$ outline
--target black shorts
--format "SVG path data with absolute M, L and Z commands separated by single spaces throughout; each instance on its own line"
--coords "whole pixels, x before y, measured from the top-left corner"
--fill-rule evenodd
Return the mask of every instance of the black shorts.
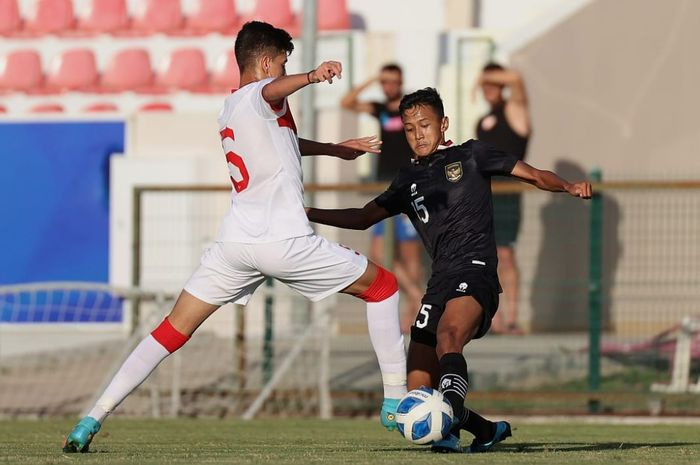
M 497 246 L 512 247 L 516 242 L 521 220 L 521 194 L 517 193 L 497 195 L 493 196 L 494 228 L 495 238 Z
M 439 321 L 445 309 L 447 302 L 453 299 L 465 296 L 472 296 L 481 306 L 484 311 L 484 316 L 481 325 L 474 338 L 479 338 L 485 335 L 491 326 L 491 321 L 498 308 L 501 289 L 496 271 L 480 265 L 473 265 L 454 272 L 433 274 L 428 283 L 428 288 L 421 302 L 421 308 L 411 329 L 411 340 L 434 347 L 438 344 L 436 334 Z

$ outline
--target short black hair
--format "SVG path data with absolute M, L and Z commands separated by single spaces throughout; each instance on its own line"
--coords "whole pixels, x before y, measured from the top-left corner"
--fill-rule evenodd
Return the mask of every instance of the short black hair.
M 427 106 L 432 108 L 440 119 L 444 117 L 444 107 L 443 102 L 438 92 L 435 88 L 427 87 L 406 95 L 400 100 L 399 111 L 402 117 L 408 109 L 418 106 Z
M 397 72 L 402 75 L 403 73 L 402 68 L 396 63 L 388 63 L 381 67 L 381 72 L 387 71 L 392 72 Z
M 482 69 L 484 72 L 500 70 L 504 70 L 506 68 L 500 64 L 496 62 L 490 61 L 492 62 L 488 62 Z
M 291 36 L 287 31 L 275 27 L 268 23 L 257 21 L 250 21 L 245 23 L 237 35 L 234 49 L 239 68 L 242 71 L 247 68 L 254 65 L 255 60 L 263 53 L 277 54 L 285 52 L 289 55 L 293 51 L 294 47 Z

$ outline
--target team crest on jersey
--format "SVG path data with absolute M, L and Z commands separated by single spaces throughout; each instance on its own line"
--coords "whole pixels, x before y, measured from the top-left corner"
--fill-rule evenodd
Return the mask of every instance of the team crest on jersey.
M 446 179 L 451 182 L 455 182 L 459 181 L 462 177 L 463 173 L 462 166 L 461 162 L 455 162 L 450 164 L 445 167 L 445 171 Z

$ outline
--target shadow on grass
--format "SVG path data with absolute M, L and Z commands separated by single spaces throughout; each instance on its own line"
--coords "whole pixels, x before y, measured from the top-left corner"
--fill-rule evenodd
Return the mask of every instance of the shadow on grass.
M 501 444 L 497 445 L 490 453 L 506 452 L 515 453 L 572 452 L 595 451 L 622 450 L 630 450 L 647 448 L 651 449 L 655 448 L 672 447 L 695 446 L 700 443 L 692 442 L 654 443 L 627 443 L 623 442 L 587 443 L 565 442 L 561 443 L 519 443 Z M 370 449 L 367 451 L 376 452 L 419 452 L 432 453 L 429 446 L 422 447 L 418 446 L 414 447 L 409 446 L 407 447 L 381 448 Z

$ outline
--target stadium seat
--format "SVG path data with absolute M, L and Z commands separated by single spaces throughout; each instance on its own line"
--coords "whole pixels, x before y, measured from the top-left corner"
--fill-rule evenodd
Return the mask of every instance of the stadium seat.
M 100 103 L 95 103 L 87 106 L 83 108 L 83 112 L 117 112 L 120 110 L 116 104 L 108 102 L 98 102 Z
M 189 32 L 205 34 L 210 32 L 229 33 L 236 33 L 240 22 L 237 14 L 234 0 L 199 0 L 193 14 L 187 18 L 186 28 Z
M 233 50 L 230 50 L 219 56 L 216 62 L 211 76 L 210 87 L 213 92 L 229 92 L 230 90 L 238 88 L 240 84 L 240 73 L 237 61 Z
M 167 89 L 180 89 L 193 90 L 200 89 L 206 86 L 208 82 L 208 75 L 206 67 L 206 59 L 202 50 L 195 48 L 184 48 L 173 51 L 170 56 L 166 59 L 164 69 L 158 75 L 156 79 L 156 84 Z
M 37 34 L 60 33 L 69 31 L 74 29 L 75 21 L 72 2 L 71 0 L 37 0 L 35 14 L 26 22 L 25 29 L 28 33 Z
M 92 50 L 88 49 L 77 49 L 65 51 L 56 59 L 52 65 L 47 77 L 47 88 L 60 91 L 71 90 L 80 90 L 84 91 L 95 90 L 98 83 L 98 74 L 96 64 L 95 56 Z
M 317 24 L 319 30 L 346 30 L 350 29 L 350 15 L 347 8 L 347 0 L 318 0 L 317 13 Z
M 86 17 L 80 20 L 78 28 L 81 30 L 96 33 L 112 33 L 127 30 L 129 27 L 129 19 L 126 0 L 92 0 Z
M 37 90 L 43 85 L 43 75 L 40 56 L 38 52 L 34 50 L 18 50 L 9 53 L 0 58 L 0 91 L 22 91 L 29 92 Z
M 173 111 L 172 105 L 166 102 L 152 102 L 141 106 L 138 111 L 145 112 L 160 112 L 158 111 L 168 112 Z
M 0 105 L 0 113 L 7 113 L 7 109 L 4 106 Z
M 17 0 L 0 0 L 0 36 L 6 36 L 13 35 L 21 29 L 22 25 L 22 21 L 18 7 Z
M 44 104 L 40 104 L 35 106 L 30 109 L 30 112 L 35 113 L 60 113 L 65 111 L 63 106 L 59 104 L 53 103 L 46 103 Z
M 148 34 L 155 33 L 172 33 L 181 30 L 183 23 L 183 17 L 181 7 L 180 0 L 143 0 L 138 3 L 138 8 L 132 26 L 132 30 L 139 32 Z
M 292 12 L 291 5 L 291 0 L 258 0 L 252 15 L 246 20 L 258 20 L 267 22 L 279 28 L 287 30 L 291 35 L 295 37 L 299 35 L 299 21 L 297 16 Z
M 152 85 L 154 77 L 149 54 L 147 50 L 143 49 L 125 49 L 113 55 L 104 71 L 101 82 L 101 87 L 106 91 L 117 92 L 131 90 L 138 90 L 145 89 Z

